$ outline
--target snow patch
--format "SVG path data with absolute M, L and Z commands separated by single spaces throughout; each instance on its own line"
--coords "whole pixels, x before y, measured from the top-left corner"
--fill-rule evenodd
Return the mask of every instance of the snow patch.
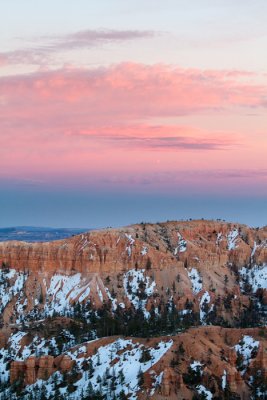
M 196 388 L 197 392 L 201 395 L 205 395 L 206 396 L 206 400 L 211 400 L 213 397 L 212 393 L 202 385 L 198 385 Z
M 228 236 L 227 234 L 228 251 L 236 249 L 238 247 L 237 243 L 238 235 L 239 237 L 239 232 L 237 228 L 236 228 L 229 232 Z
M 141 251 L 141 255 L 144 256 L 148 253 L 148 247 L 144 246 L 143 247 Z
M 253 259 L 256 251 L 259 246 L 257 245 L 256 241 L 254 241 L 254 245 L 252 250 L 250 258 L 251 260 L 252 263 L 253 261 Z
M 82 376 L 78 381 L 74 383 L 75 391 L 70 395 L 70 399 L 76 399 L 81 398 L 81 394 L 87 390 L 90 382 L 94 390 L 100 389 L 100 384 L 105 395 L 108 392 L 111 382 L 113 382 L 113 397 L 118 398 L 120 392 L 123 390 L 130 400 L 136 399 L 136 393 L 140 390 L 138 376 L 140 372 L 144 373 L 160 360 L 173 344 L 172 340 L 166 342 L 160 341 L 155 348 L 147 348 L 137 343 L 135 344 L 132 340 L 118 339 L 116 341 L 107 345 L 99 347 L 94 355 L 88 356 L 84 354 L 78 349 L 74 352 L 67 353 L 76 363 L 78 370 Z M 84 362 L 90 361 L 92 368 L 90 378 L 88 370 L 84 372 L 83 366 Z M 143 362 L 141 360 L 144 349 L 150 356 L 150 360 Z M 156 381 L 160 383 L 162 377 L 161 373 Z M 108 385 L 102 385 L 103 379 Z
M 133 235 L 127 234 L 125 234 L 125 235 L 128 240 L 127 247 L 126 245 L 126 250 L 128 254 L 129 257 L 131 257 L 132 251 L 132 246 L 134 245 L 135 241 L 132 236 Z
M 174 251 L 174 255 L 177 255 L 178 253 L 182 253 L 186 251 L 187 249 L 187 243 L 186 241 L 179 232 L 177 232 L 178 240 L 178 246 L 176 247 Z
M 206 291 L 202 296 L 200 302 L 200 320 L 203 325 L 207 324 L 205 322 L 205 321 L 208 314 L 210 312 L 213 310 L 213 306 L 212 304 L 210 308 L 208 308 L 208 304 L 210 303 L 211 299 L 210 295 L 208 291 Z
M 112 305 L 112 311 L 114 312 L 116 311 L 118 306 L 117 305 L 117 299 L 112 297 L 112 296 L 108 288 L 105 287 L 105 290 L 108 297 L 111 301 Z M 124 306 L 124 307 L 123 307 L 121 308 L 125 308 L 125 306 L 122 302 L 121 304 L 120 302 L 120 306 L 122 303 Z
M 223 234 L 221 232 L 217 234 L 216 241 L 216 246 L 219 246 L 223 238 Z
M 96 285 L 97 289 L 97 292 L 100 300 L 103 304 L 103 296 L 102 292 L 99 287 L 97 283 L 97 287 Z
M 188 276 L 190 280 L 192 285 L 192 289 L 194 294 L 198 294 L 202 289 L 202 279 L 197 269 L 196 268 L 192 268 L 190 271 L 187 269 Z
M 148 319 L 150 315 L 146 308 L 147 298 L 153 294 L 156 285 L 155 281 L 151 281 L 150 277 L 144 275 L 145 269 L 137 270 L 131 269 L 124 274 L 123 284 L 126 295 L 135 308 L 136 309 L 141 308 Z
M 225 369 L 222 377 L 222 389 L 225 390 L 227 381 L 227 373 Z
M 254 340 L 254 338 L 246 334 L 238 344 L 234 346 L 234 348 L 236 352 L 241 354 L 243 358 L 243 368 L 241 371 L 242 376 L 245 373 L 246 369 L 250 363 L 252 358 L 253 353 L 257 352 L 259 347 L 259 341 Z
M 21 300 L 23 296 L 22 290 L 27 279 L 27 274 L 17 271 L 13 269 L 0 269 L 0 312 L 2 312 L 6 306 L 15 296 L 19 295 L 19 299 Z M 17 305 L 19 305 L 19 301 L 18 303 Z
M 70 310 L 74 301 L 82 302 L 88 297 L 90 293 L 90 289 L 88 281 L 86 279 L 82 279 L 80 273 L 70 276 L 63 275 L 59 274 L 56 274 L 51 278 L 49 290 L 48 288 L 47 293 L 48 298 L 45 307 L 45 311 L 46 315 L 53 316 L 54 311 L 62 315 L 68 310 Z
M 199 361 L 194 361 L 190 364 L 190 368 L 194 371 L 196 372 L 201 369 L 202 365 L 203 364 Z
M 239 274 L 243 280 L 239 282 L 242 290 L 243 290 L 245 281 L 247 281 L 252 287 L 253 292 L 255 293 L 259 288 L 266 289 L 267 289 L 267 264 L 262 265 L 264 266 L 258 266 L 256 265 L 250 268 L 243 267 L 243 268 L 239 270 Z

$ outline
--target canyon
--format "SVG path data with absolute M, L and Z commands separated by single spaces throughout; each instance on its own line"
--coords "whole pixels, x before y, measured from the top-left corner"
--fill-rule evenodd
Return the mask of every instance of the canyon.
M 54 398 L 85 399 L 147 399 L 264 399 L 266 395 L 267 361 L 266 323 L 267 311 L 267 227 L 255 228 L 223 221 L 192 220 L 150 224 L 144 223 L 114 229 L 110 228 L 87 232 L 62 240 L 38 243 L 12 241 L 0 243 L 0 262 L 2 266 L 0 273 L 0 356 L 1 398 L 24 399 Z

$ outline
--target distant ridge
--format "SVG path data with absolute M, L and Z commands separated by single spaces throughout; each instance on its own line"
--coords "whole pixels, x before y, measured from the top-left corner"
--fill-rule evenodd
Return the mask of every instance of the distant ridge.
M 31 242 L 49 242 L 49 241 L 65 239 L 78 234 L 88 231 L 92 229 L 80 228 L 56 228 L 44 227 L 22 226 L 15 227 L 0 228 L 0 242 L 13 240 Z

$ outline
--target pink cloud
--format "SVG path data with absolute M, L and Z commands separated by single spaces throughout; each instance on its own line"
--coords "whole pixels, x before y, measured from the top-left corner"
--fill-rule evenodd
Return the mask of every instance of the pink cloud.
M 9 98 L 10 112 L 23 111 L 24 116 L 29 112 L 41 110 L 42 114 L 47 113 L 49 117 L 62 113 L 75 115 L 79 121 L 85 119 L 99 123 L 101 120 L 116 121 L 120 118 L 137 119 L 147 119 L 153 117 L 159 117 L 178 116 L 237 107 L 255 107 L 266 106 L 266 87 L 254 84 L 249 84 L 234 76 L 229 76 L 229 72 L 188 70 L 161 65 L 148 66 L 128 63 L 107 68 L 85 69 L 77 69 L 42 72 L 26 75 L 8 77 L 0 79 L 0 91 Z
M 5 66 L 8 62 L 8 57 L 7 57 L 3 54 L 0 53 L 0 67 L 1 67 Z
M 253 131 L 253 137 L 240 139 L 242 135 L 242 126 L 235 127 L 234 132 L 220 132 L 219 128 L 215 131 L 170 123 L 170 118 L 186 115 L 192 116 L 210 113 L 216 118 L 218 112 L 242 112 L 242 106 L 247 114 L 247 108 L 264 107 L 266 88 L 252 83 L 248 84 L 242 72 L 187 70 L 164 65 L 155 65 L 151 66 L 127 63 L 106 68 L 60 70 L 0 78 L 0 123 L 1 127 L 0 144 L 0 176 L 14 176 L 29 179 L 42 180 L 43 176 L 53 179 L 69 179 L 73 181 L 82 176 L 99 180 L 124 180 L 129 176 L 142 176 L 146 170 L 153 177 L 165 170 L 175 173 L 186 170 L 222 169 L 227 168 L 233 170 L 246 168 L 248 158 L 256 168 L 262 168 L 265 157 L 263 149 L 266 144 L 266 138 L 258 138 Z M 157 126 L 153 121 L 154 117 L 161 118 L 161 123 Z M 160 186 L 163 181 L 156 180 Z M 198 176 L 193 174 L 196 181 Z
M 122 148 L 135 149 L 135 148 L 164 151 L 168 150 L 172 151 L 179 150 L 216 150 L 225 149 L 236 145 L 236 140 L 223 133 L 213 131 L 214 137 L 209 133 L 205 131 L 186 126 L 173 126 L 169 125 L 163 126 L 156 126 L 140 124 L 138 125 L 122 125 L 102 127 L 78 131 L 67 131 L 66 134 L 76 137 L 81 137 L 88 141 L 97 141 L 104 146 L 113 146 Z

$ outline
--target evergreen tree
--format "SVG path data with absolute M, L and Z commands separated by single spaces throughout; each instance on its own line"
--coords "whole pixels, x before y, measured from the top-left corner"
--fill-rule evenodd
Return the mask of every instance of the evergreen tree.
M 125 382 L 125 378 L 122 368 L 119 372 L 119 381 L 122 386 Z
M 127 400 L 128 398 L 125 393 L 123 389 L 119 394 L 119 400 Z
M 149 349 L 145 348 L 143 348 L 142 351 L 141 356 L 139 360 L 142 363 L 144 363 L 151 360 L 151 355 Z
M 144 373 L 142 371 L 141 366 L 140 368 L 137 376 L 138 380 L 138 382 L 139 388 L 140 386 L 141 388 L 144 383 Z

